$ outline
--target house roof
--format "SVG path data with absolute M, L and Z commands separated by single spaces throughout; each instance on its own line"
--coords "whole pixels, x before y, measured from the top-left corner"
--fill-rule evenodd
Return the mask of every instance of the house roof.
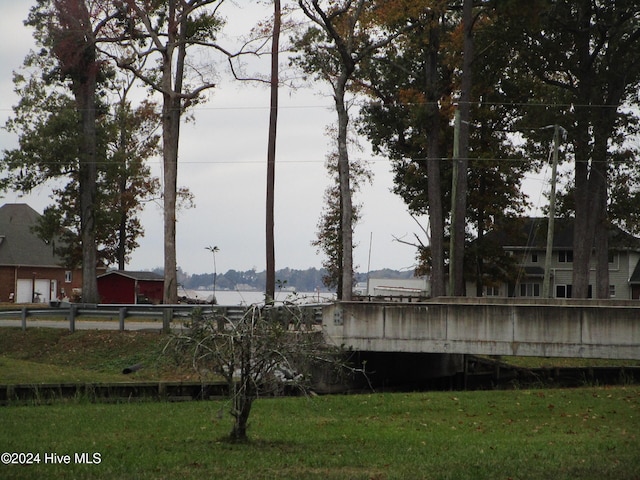
M 499 226 L 485 235 L 485 239 L 496 243 L 504 247 L 519 248 L 546 248 L 548 220 L 546 217 L 519 217 L 506 219 Z M 573 249 L 574 218 L 555 218 L 554 226 L 553 249 Z M 613 225 L 609 231 L 609 248 L 613 250 L 635 250 L 640 251 L 640 239 Z
M 9 203 L 0 207 L 0 265 L 9 266 L 54 267 L 59 268 L 62 264 L 62 260 L 54 254 L 53 245 L 41 239 L 32 231 L 41 215 L 27 204 Z
M 632 274 L 629 281 L 630 284 L 640 284 L 640 260 L 639 260 L 636 265 Z
M 107 276 L 116 275 L 135 280 L 142 281 L 164 281 L 164 277 L 156 273 L 148 271 L 133 271 L 117 270 L 113 270 L 101 275 L 97 278 L 102 278 Z

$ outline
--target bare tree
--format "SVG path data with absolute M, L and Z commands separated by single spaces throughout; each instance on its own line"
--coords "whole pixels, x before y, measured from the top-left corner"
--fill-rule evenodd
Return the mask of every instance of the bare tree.
M 312 311 L 303 309 L 291 303 L 280 306 L 250 306 L 238 321 L 224 315 L 223 311 L 207 315 L 195 314 L 189 330 L 173 336 L 164 351 L 177 353 L 181 359 L 188 361 L 202 377 L 224 378 L 228 384 L 231 408 L 230 413 L 234 420 L 229 440 L 236 442 L 247 440 L 247 426 L 253 403 L 259 397 L 281 393 L 287 387 L 306 391 L 311 387 L 314 368 L 339 369 L 344 365 L 341 350 L 325 344 L 322 332 L 314 321 Z

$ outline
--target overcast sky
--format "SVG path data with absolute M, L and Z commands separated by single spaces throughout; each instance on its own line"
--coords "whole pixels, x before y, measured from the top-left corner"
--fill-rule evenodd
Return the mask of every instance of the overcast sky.
M 269 93 L 265 87 L 238 85 L 226 80 L 226 73 L 221 73 L 220 83 L 207 102 L 194 109 L 195 122 L 183 123 L 180 141 L 178 183 L 189 188 L 195 196 L 195 208 L 179 212 L 177 228 L 177 264 L 187 273 L 209 273 L 213 268 L 211 253 L 204 248 L 216 245 L 220 250 L 216 257 L 218 271 L 256 269 L 261 272 L 265 267 L 265 207 L 266 157 Z M 322 259 L 310 244 L 316 237 L 316 228 L 322 209 L 324 191 L 330 182 L 325 167 L 325 157 L 331 147 L 329 138 L 325 134 L 326 127 L 335 123 L 336 116 L 324 85 L 312 85 L 296 91 L 281 88 L 278 133 L 276 177 L 276 268 L 302 269 L 321 266 Z M 392 180 L 389 162 L 365 152 L 353 154 L 368 161 L 374 175 L 372 185 L 365 185 L 354 200 L 363 205 L 361 222 L 356 226 L 354 260 L 359 272 L 367 270 L 371 245 L 370 268 L 411 269 L 415 262 L 415 252 L 413 247 L 394 241 L 394 236 L 412 239 L 414 234 L 423 235 L 401 200 L 391 192 Z M 32 33 L 23 23 L 32 1 L 0 0 L 0 119 L 3 126 L 17 100 L 13 93 L 12 72 L 19 68 L 26 53 L 33 47 Z M 127 268 L 131 270 L 145 270 L 163 266 L 163 230 L 161 205 L 151 204 L 146 207 L 141 219 L 146 233 Z M 41 187 L 27 196 L 9 192 L 4 195 L 3 202 L 25 202 L 41 213 L 50 202 L 48 187 Z M 0 150 L 17 146 L 16 136 L 0 130 Z M 236 10 L 228 20 L 231 26 L 237 18 L 252 18 L 251 12 Z M 152 161 L 153 173 L 161 177 L 159 158 Z M 533 184 L 534 196 L 541 187 Z

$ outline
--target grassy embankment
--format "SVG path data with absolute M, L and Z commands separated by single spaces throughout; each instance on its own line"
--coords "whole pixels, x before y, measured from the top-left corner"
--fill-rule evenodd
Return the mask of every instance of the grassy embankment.
M 195 380 L 192 371 L 177 370 L 174 364 L 162 354 L 162 349 L 166 345 L 168 337 L 152 332 L 77 331 L 72 334 L 63 329 L 39 328 L 31 328 L 24 332 L 18 328 L 1 328 L 0 333 L 0 384 L 67 383 L 172 380 Z M 144 365 L 142 369 L 131 375 L 122 375 L 122 369 L 140 363 Z
M 29 328 L 24 332 L 18 328 L 1 328 L 0 333 L 0 384 L 25 384 L 48 383 L 142 381 L 199 380 L 190 369 L 177 369 L 175 363 L 161 353 L 169 338 L 154 332 L 78 331 L 72 334 L 63 329 Z M 504 362 L 526 368 L 549 367 L 619 366 L 640 365 L 637 361 L 520 357 L 502 357 Z M 126 376 L 121 373 L 123 368 L 140 363 L 145 366 L 140 371 Z

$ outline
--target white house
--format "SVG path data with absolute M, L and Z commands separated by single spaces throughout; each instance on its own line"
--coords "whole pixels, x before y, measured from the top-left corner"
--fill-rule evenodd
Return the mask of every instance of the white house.
M 484 260 L 486 269 L 482 269 L 482 295 L 487 296 L 537 297 L 542 295 L 548 223 L 547 218 L 516 218 L 507 222 L 500 228 L 487 233 L 481 240 L 485 247 L 500 247 L 511 257 L 512 265 L 508 275 L 504 268 L 494 268 L 490 260 Z M 610 297 L 620 299 L 640 299 L 640 239 L 633 236 L 616 227 L 612 227 L 609 234 L 609 261 Z M 550 276 L 552 296 L 558 298 L 570 298 L 572 294 L 573 252 L 573 219 L 555 218 Z M 466 287 L 468 296 L 477 296 L 476 279 L 468 279 Z M 595 284 L 595 263 L 592 259 L 589 286 L 590 294 Z M 484 248 L 474 244 L 477 240 L 472 243 L 470 248 Z M 495 273 L 501 271 L 504 275 Z

